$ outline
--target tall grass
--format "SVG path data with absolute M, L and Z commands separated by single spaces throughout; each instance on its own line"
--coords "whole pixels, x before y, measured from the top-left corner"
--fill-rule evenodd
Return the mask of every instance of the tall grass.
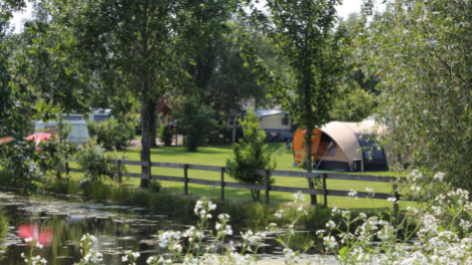
M 6 217 L 3 213 L 4 212 L 0 211 L 0 242 L 5 237 L 6 233 L 9 229 L 8 221 Z
M 50 178 L 40 185 L 40 189 L 59 194 L 74 194 L 83 196 L 86 199 L 90 199 L 99 202 L 105 202 L 142 207 L 162 212 L 177 214 L 185 218 L 191 219 L 196 218 L 194 211 L 194 205 L 199 198 L 191 196 L 184 196 L 171 193 L 168 189 L 163 189 L 159 192 L 154 192 L 150 190 L 136 187 L 132 185 L 120 184 L 113 182 L 97 182 L 82 189 L 79 185 L 78 181 L 73 179 L 62 179 Z M 274 214 L 277 210 L 290 208 L 290 205 L 283 205 L 275 204 L 267 205 L 253 202 L 247 203 L 232 201 L 221 201 L 218 199 L 213 199 L 218 205 L 217 209 L 214 211 L 215 217 L 221 213 L 226 213 L 230 215 L 232 222 L 245 225 L 247 228 L 258 229 L 272 222 L 281 222 L 281 220 L 276 218 Z M 306 207 L 307 214 L 298 221 L 298 225 L 310 230 L 322 229 L 328 220 L 332 220 L 336 222 L 342 217 L 338 216 L 332 216 L 331 209 L 322 207 Z M 5 185 L 8 181 L 8 176 L 0 174 L 0 185 Z M 375 211 L 364 210 L 369 216 L 376 215 Z M 351 229 L 358 227 L 354 224 Z M 384 219 L 389 216 L 384 214 Z M 355 210 L 353 216 L 357 215 Z
M 79 186 L 77 181 L 72 180 L 68 179 L 48 179 L 43 183 L 42 187 L 44 190 L 52 192 L 58 194 L 76 194 L 80 192 L 81 190 Z

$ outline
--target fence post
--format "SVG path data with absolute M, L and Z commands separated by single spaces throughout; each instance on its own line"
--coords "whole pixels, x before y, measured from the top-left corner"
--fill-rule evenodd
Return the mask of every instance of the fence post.
M 184 166 L 184 195 L 188 195 L 188 166 L 186 163 Z
M 269 177 L 270 173 L 269 170 L 265 170 L 264 178 L 265 190 L 265 200 L 266 204 L 269 204 L 270 200 L 269 202 L 269 196 L 270 184 Z
M 151 179 L 151 161 L 147 161 L 148 163 L 148 170 L 147 175 L 148 183 L 150 183 Z M 149 190 L 149 185 L 147 187 Z
M 117 175 L 119 183 L 123 182 L 122 181 L 121 172 L 121 161 L 119 158 L 117 161 Z
M 393 194 L 396 200 L 395 200 L 393 208 L 394 208 L 394 214 L 396 218 L 398 216 L 399 206 L 399 195 L 397 189 L 397 184 L 395 183 L 393 184 L 394 194 Z
M 314 179 L 308 175 L 312 173 L 311 172 L 307 172 L 307 176 L 309 189 L 315 190 L 313 189 L 315 189 L 314 184 Z M 311 205 L 315 205 L 317 201 L 316 196 L 316 194 L 310 194 L 310 203 Z
M 221 170 L 221 200 L 224 201 L 224 188 L 225 184 L 224 179 L 225 167 L 222 167 Z
M 66 177 L 68 177 L 70 172 L 69 163 L 70 162 L 66 161 L 65 166 L 66 173 Z
M 322 173 L 323 183 L 323 189 L 324 201 L 324 205 L 327 209 L 327 192 L 326 181 L 327 175 L 325 172 L 323 175 Z

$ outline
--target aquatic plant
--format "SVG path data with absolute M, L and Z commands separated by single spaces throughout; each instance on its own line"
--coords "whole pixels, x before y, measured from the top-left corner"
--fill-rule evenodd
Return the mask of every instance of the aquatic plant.
M 27 238 L 24 240 L 24 242 L 30 244 L 31 248 L 30 247 L 30 252 L 28 257 L 23 253 L 21 253 L 21 256 L 28 265 L 45 264 L 47 264 L 47 260 L 43 258 L 39 255 L 35 256 L 33 256 L 33 253 L 35 249 L 42 249 L 43 247 L 43 245 L 41 244 L 36 240 L 32 238 Z

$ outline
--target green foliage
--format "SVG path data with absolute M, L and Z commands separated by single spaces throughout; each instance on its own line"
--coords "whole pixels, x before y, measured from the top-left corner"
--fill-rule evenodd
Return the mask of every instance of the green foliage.
M 213 118 L 213 110 L 209 107 L 201 104 L 201 100 L 199 96 L 187 96 L 182 102 L 179 107 L 174 113 L 175 118 L 178 122 L 178 132 L 185 136 L 185 144 L 187 151 L 197 151 L 197 148 L 205 144 L 209 133 L 217 124 Z
M 62 115 L 56 115 L 57 125 L 57 134 L 58 138 L 53 136 L 45 142 L 41 141 L 38 146 L 39 148 L 39 157 L 40 157 L 37 161 L 37 165 L 41 172 L 45 175 L 53 171 L 53 175 L 60 179 L 61 176 L 62 168 L 65 167 L 65 163 L 71 160 L 73 156 L 77 151 L 77 147 L 75 143 L 71 143 L 65 142 L 72 128 L 71 124 L 63 121 Z
M 0 211 L 0 241 L 2 241 L 9 229 L 9 226 L 7 217 L 4 215 L 2 211 Z
M 272 160 L 272 154 L 264 152 L 267 146 L 264 142 L 266 136 L 264 130 L 259 128 L 258 118 L 252 109 L 249 109 L 245 118 L 239 121 L 243 129 L 244 137 L 240 143 L 234 143 L 233 148 L 234 156 L 233 160 L 227 160 L 227 167 L 229 171 L 229 175 L 240 183 L 251 184 L 264 184 L 264 175 L 257 174 L 253 171 L 257 169 L 263 169 L 270 170 L 274 169 L 276 165 L 274 160 Z M 251 190 L 251 194 L 254 201 L 259 201 L 260 194 L 260 190 Z M 270 183 L 274 182 L 273 178 L 270 178 Z
M 368 93 L 364 90 L 360 88 L 356 88 L 348 93 L 344 98 L 340 98 L 335 101 L 333 107 L 329 112 L 329 116 L 331 120 L 343 121 L 354 122 L 359 122 L 372 115 L 375 107 L 375 100 L 374 96 Z
M 170 127 L 169 125 L 166 125 L 162 127 L 159 133 L 159 135 L 161 142 L 163 142 L 165 146 L 171 146 L 173 135 L 173 131 Z
M 152 192 L 157 193 L 161 191 L 162 187 L 162 185 L 160 181 L 155 179 L 152 179 L 150 182 L 149 190 Z
M 108 163 L 108 160 L 115 159 L 125 159 L 124 154 L 122 157 L 118 157 L 116 153 L 105 153 L 104 148 L 97 144 L 95 140 L 89 139 L 85 145 L 80 147 L 75 159 L 79 166 L 84 172 L 84 177 L 81 181 L 81 186 L 84 187 L 90 184 L 102 181 L 104 177 L 108 177 L 111 179 L 117 179 L 117 165 L 113 163 Z M 126 172 L 126 167 L 122 164 L 120 169 L 122 172 Z
M 42 114 L 48 119 L 50 114 L 54 111 L 66 112 L 75 111 L 79 113 L 87 112 L 88 108 L 87 103 L 93 87 L 90 82 L 91 76 L 91 70 L 77 60 L 73 47 L 74 42 L 70 31 L 62 30 L 48 12 L 47 6 L 47 2 L 41 1 L 32 1 L 32 16 L 25 21 L 23 32 L 11 36 L 10 40 L 10 44 L 17 54 L 20 54 L 28 59 L 28 74 L 23 76 L 28 84 L 30 90 L 34 91 L 37 97 L 37 101 L 43 108 Z
M 131 140 L 133 140 L 135 136 L 135 127 L 132 121 L 124 122 L 120 122 L 117 120 L 109 118 L 103 121 L 97 123 L 97 122 L 90 120 L 87 121 L 87 125 L 89 133 L 89 136 L 95 138 L 98 144 L 103 146 L 108 151 L 115 149 L 119 150 L 123 149 L 129 145 Z
M 159 98 L 166 90 L 173 90 L 179 93 L 188 83 L 188 74 L 183 68 L 207 39 L 214 38 L 231 16 L 231 12 L 240 6 L 239 1 L 231 0 L 214 1 L 209 3 L 205 0 L 190 1 L 186 0 L 159 0 L 141 1 L 101 0 L 91 3 L 69 0 L 51 0 L 50 5 L 50 16 L 66 31 L 70 33 L 77 57 L 89 67 L 98 76 L 101 89 L 106 97 L 111 96 L 125 99 L 132 97 L 139 102 L 142 121 L 142 138 L 141 161 L 149 161 L 151 141 L 149 136 L 154 109 L 149 107 L 151 100 Z M 146 188 L 148 180 L 142 180 L 141 185 Z
M 135 129 L 135 135 L 141 135 L 142 125 L 141 118 L 139 114 L 129 114 L 131 115 L 127 115 L 127 120 L 133 124 Z
M 350 39 L 346 25 L 336 23 L 336 6 L 340 1 L 322 0 L 318 1 L 306 0 L 267 0 L 267 17 L 256 11 L 255 21 L 262 21 L 262 25 L 270 40 L 274 42 L 280 53 L 287 61 L 290 67 L 291 78 L 294 82 L 288 86 L 283 75 L 274 73 L 254 52 L 255 48 L 249 42 L 242 45 L 243 55 L 247 63 L 258 76 L 260 81 L 268 84 L 270 95 L 294 116 L 300 127 L 307 129 L 306 137 L 307 147 L 306 154 L 311 154 L 311 141 L 314 128 L 320 127 L 328 121 L 328 115 L 335 101 L 343 91 L 338 89 L 337 83 L 349 67 L 346 60 L 350 52 Z M 311 155 L 306 156 L 307 170 L 311 172 L 312 164 Z M 312 203 L 316 203 L 316 196 L 312 196 Z
M 9 37 L 7 35 L 8 23 L 14 11 L 19 11 L 25 7 L 25 1 L 2 1 L 0 15 L 0 137 L 11 136 L 16 140 L 0 147 L 0 166 L 5 173 L 11 177 L 6 184 L 10 186 L 21 186 L 25 192 L 31 192 L 35 191 L 37 187 L 34 182 L 39 180 L 36 172 L 34 162 L 35 158 L 35 144 L 29 141 L 23 141 L 29 132 L 29 124 L 33 119 L 37 118 L 37 112 L 34 106 L 37 106 L 36 97 L 28 88 L 24 77 L 28 74 L 29 66 L 27 58 L 22 54 L 17 54 L 11 49 Z
M 365 31 L 358 38 L 358 60 L 367 62 L 366 73 L 378 75 L 381 80 L 379 87 L 382 93 L 379 101 L 378 120 L 387 126 L 392 133 L 384 140 L 393 145 L 393 149 L 402 154 L 414 152 L 407 160 L 403 159 L 402 163 L 409 162 L 415 167 L 425 167 L 432 171 L 441 171 L 447 173 L 444 180 L 452 182 L 455 186 L 472 190 L 471 176 L 472 160 L 472 117 L 471 113 L 472 91 L 472 70 L 471 44 L 472 21 L 470 4 L 466 4 L 462 1 L 433 0 L 435 1 L 386 1 L 386 11 L 382 14 L 374 16 L 369 25 L 365 16 Z M 366 9 L 368 15 L 371 9 Z
M 59 194 L 77 194 L 81 189 L 78 183 L 69 178 L 63 179 L 52 179 L 50 178 L 44 182 L 43 183 L 42 189 Z

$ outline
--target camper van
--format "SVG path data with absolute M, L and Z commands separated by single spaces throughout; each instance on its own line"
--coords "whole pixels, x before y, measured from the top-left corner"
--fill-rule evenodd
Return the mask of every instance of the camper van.
M 72 143 L 76 143 L 81 144 L 86 143 L 89 136 L 88 132 L 87 123 L 83 120 L 78 120 L 73 119 L 69 120 L 65 120 L 73 127 L 66 140 L 66 141 Z M 36 121 L 35 126 L 35 130 L 34 128 L 35 133 L 40 132 L 45 132 L 53 134 L 56 134 L 57 130 L 56 131 L 57 122 L 53 121 L 49 121 L 45 123 L 42 121 Z
M 109 118 L 113 118 L 111 115 L 111 109 L 99 109 L 92 112 L 94 113 L 90 114 L 89 115 L 89 120 L 93 120 L 96 122 L 100 122 L 105 120 Z

